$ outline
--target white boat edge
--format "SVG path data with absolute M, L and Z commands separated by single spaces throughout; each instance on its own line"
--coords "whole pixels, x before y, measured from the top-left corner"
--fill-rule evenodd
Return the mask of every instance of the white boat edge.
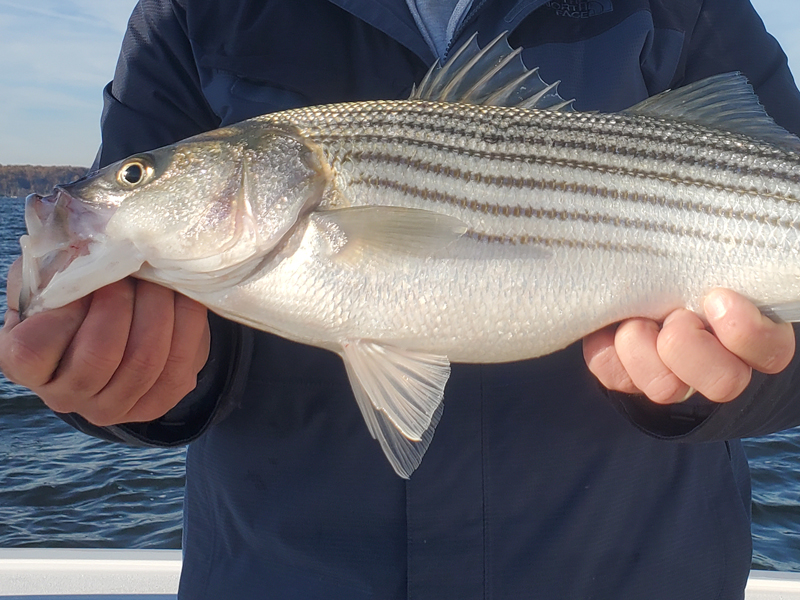
M 20 599 L 29 600 L 176 600 L 182 562 L 181 550 L 8 548 L 0 548 L 0 600 Z
M 0 600 L 18 599 L 23 600 L 176 600 L 180 575 L 182 555 L 181 550 L 0 548 Z M 745 595 L 745 600 L 800 600 L 800 573 L 764 571 L 751 571 Z
M 745 593 L 745 600 L 800 600 L 800 573 L 795 572 L 773 571 L 751 570 Z

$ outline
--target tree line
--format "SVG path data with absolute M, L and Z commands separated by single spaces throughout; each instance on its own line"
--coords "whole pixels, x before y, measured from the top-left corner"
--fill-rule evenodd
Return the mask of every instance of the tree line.
M 56 184 L 71 182 L 85 175 L 88 169 L 86 167 L 66 166 L 9 165 L 0 165 L 0 196 L 11 197 L 18 197 L 25 196 L 31 193 L 49 194 Z

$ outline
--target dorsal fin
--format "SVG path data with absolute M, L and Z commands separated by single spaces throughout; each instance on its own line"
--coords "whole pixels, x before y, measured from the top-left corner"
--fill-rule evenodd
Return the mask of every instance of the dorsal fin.
M 800 139 L 776 124 L 760 103 L 752 87 L 741 73 L 733 72 L 713 76 L 674 90 L 670 90 L 647 99 L 622 112 L 631 115 L 644 115 L 662 118 L 668 118 L 702 125 L 733 133 L 743 134 L 751 138 L 763 141 L 784 149 L 796 152 L 800 152 Z
M 572 111 L 572 100 L 564 100 L 557 92 L 558 81 L 552 84 L 545 83 L 538 74 L 538 68 L 529 70 L 521 60 L 521 48 L 511 49 L 506 31 L 484 48 L 479 48 L 476 33 L 463 45 L 455 51 L 446 62 L 434 64 L 423 79 L 419 87 L 413 90 L 410 99 L 466 103 L 479 105 L 508 106 L 532 109 L 542 109 L 567 112 Z

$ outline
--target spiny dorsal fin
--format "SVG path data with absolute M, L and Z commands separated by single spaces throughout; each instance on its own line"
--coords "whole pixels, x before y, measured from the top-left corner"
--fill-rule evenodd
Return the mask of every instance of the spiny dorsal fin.
M 522 61 L 520 48 L 512 49 L 508 42 L 507 32 L 504 32 L 484 48 L 479 48 L 476 33 L 462 46 L 456 50 L 444 64 L 437 63 L 431 67 L 418 88 L 413 89 L 410 99 L 466 103 L 480 105 L 503 106 L 568 112 L 572 111 L 572 100 L 564 100 L 557 92 L 558 81 L 552 84 L 545 83 L 538 74 L 538 69 L 529 70 Z
M 643 115 L 662 118 L 670 118 L 740 134 L 769 143 L 784 149 L 796 152 L 800 151 L 800 139 L 776 124 L 760 103 L 752 87 L 741 73 L 734 72 L 713 76 L 674 90 L 670 90 L 647 99 L 622 113 L 634 115 Z

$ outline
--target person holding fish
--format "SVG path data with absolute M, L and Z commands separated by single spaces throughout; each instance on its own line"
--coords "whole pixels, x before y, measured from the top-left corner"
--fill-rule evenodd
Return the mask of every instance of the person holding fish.
M 747 0 L 518 0 L 429 2 L 410 0 L 216 3 L 202 0 L 141 0 L 133 12 L 114 79 L 105 90 L 103 142 L 93 174 L 28 201 L 23 252 L 7 278 L 9 310 L 0 337 L 0 367 L 8 378 L 29 387 L 73 427 L 108 440 L 152 447 L 188 444 L 181 598 L 665 598 L 742 598 L 750 564 L 749 477 L 740 438 L 800 425 L 800 392 L 794 328 L 800 295 L 795 238 L 800 220 L 800 97 L 782 52 Z

